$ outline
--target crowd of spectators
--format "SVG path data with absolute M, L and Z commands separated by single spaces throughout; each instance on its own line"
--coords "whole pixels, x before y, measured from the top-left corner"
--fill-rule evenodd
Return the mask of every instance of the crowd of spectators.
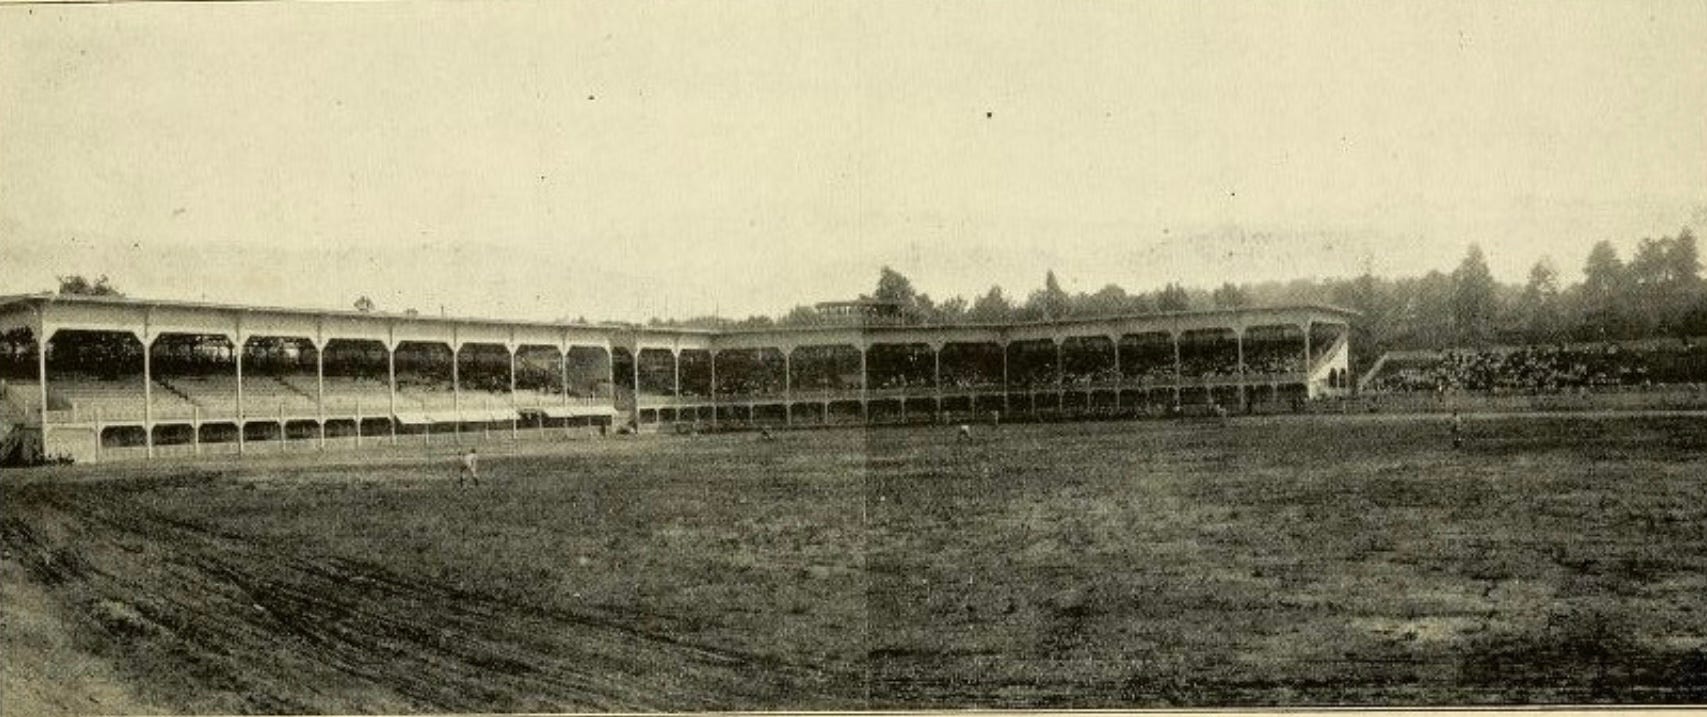
M 1547 393 L 1578 389 L 1644 386 L 1659 384 L 1691 384 L 1707 380 L 1707 348 L 1688 344 L 1660 349 L 1632 348 L 1612 343 L 1588 346 L 1556 345 L 1470 351 L 1448 351 L 1440 354 L 1389 359 L 1369 387 L 1378 391 L 1515 391 Z

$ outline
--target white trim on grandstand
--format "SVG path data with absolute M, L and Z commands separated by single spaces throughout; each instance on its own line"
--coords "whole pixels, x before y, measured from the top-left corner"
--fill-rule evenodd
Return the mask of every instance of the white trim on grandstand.
M 34 381 L 0 382 L 0 420 L 40 432 L 44 453 L 89 461 L 185 453 L 308 450 L 371 443 L 462 441 L 488 437 L 565 436 L 620 422 L 751 426 L 962 420 L 995 412 L 1021 418 L 1130 415 L 1226 404 L 1250 410 L 1347 390 L 1350 310 L 1320 305 L 1197 311 L 993 325 L 907 326 L 881 323 L 727 331 L 426 316 L 40 294 L 0 298 L 0 332 L 28 329 L 37 347 Z M 142 372 L 134 381 L 50 381 L 48 346 L 61 331 L 113 332 L 140 341 Z M 170 379 L 155 373 L 150 360 L 157 340 L 166 335 L 222 338 L 235 365 L 230 375 Z M 313 347 L 313 372 L 296 377 L 244 376 L 244 356 L 253 339 L 298 341 Z M 399 346 L 449 351 L 448 392 L 422 391 L 399 382 Z M 385 355 L 369 379 L 326 376 L 326 349 L 333 342 L 366 342 Z M 508 356 L 507 378 L 476 392 L 465 385 L 457 367 L 470 359 L 469 345 Z M 532 369 L 562 376 L 554 392 L 517 388 L 517 359 L 526 349 L 556 357 L 558 366 Z M 591 352 L 594 378 L 571 390 L 571 365 Z M 810 365 L 809 356 L 838 354 L 841 368 Z M 136 445 L 112 445 L 115 432 L 141 433 Z M 617 376 L 618 354 L 625 354 L 630 369 Z M 961 355 L 983 356 L 975 366 Z

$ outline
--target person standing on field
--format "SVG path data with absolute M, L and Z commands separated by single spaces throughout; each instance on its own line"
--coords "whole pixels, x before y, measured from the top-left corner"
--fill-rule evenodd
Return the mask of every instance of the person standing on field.
M 460 465 L 457 482 L 459 487 L 463 486 L 465 480 L 471 480 L 474 485 L 479 485 L 478 474 L 478 458 L 477 451 L 472 447 L 460 457 Z
M 1463 442 L 1463 421 L 1459 413 L 1455 410 L 1452 414 L 1450 421 L 1450 430 L 1453 449 L 1458 449 L 1462 448 Z

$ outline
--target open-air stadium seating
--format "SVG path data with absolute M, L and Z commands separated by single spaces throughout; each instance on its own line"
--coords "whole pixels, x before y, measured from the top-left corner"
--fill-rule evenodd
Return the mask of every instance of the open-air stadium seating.
M 1650 340 L 1638 342 L 1581 344 L 1394 352 L 1383 357 L 1365 384 L 1365 389 L 1380 392 L 1508 391 L 1557 392 L 1579 389 L 1614 389 L 1626 387 L 1707 383 L 1707 343 L 1672 340 Z
M 259 419 L 278 416 L 291 417 L 312 417 L 318 413 L 314 400 L 273 377 L 265 376 L 246 376 L 243 381 L 243 412 L 246 418 Z M 183 377 L 160 380 L 160 384 L 188 399 L 199 411 L 199 418 L 205 420 L 234 419 L 237 408 L 237 378 L 232 375 L 209 376 Z
M 67 412 L 59 417 L 63 420 L 82 421 L 141 421 L 145 414 L 145 394 L 141 379 L 120 381 L 77 377 L 53 378 L 49 383 L 50 411 L 62 409 Z M 196 413 L 196 405 L 157 384 L 153 391 L 152 413 L 155 420 L 188 419 Z

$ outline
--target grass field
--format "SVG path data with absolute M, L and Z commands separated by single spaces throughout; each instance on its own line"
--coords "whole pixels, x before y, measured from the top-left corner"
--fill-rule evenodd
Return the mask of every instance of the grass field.
M 943 428 L 785 433 L 768 443 L 749 435 L 624 438 L 487 456 L 483 486 L 458 489 L 449 453 L 426 458 L 406 452 L 183 466 L 81 467 L 14 473 L 4 480 L 6 710 L 98 711 L 282 712 L 627 710 L 634 709 L 1701 702 L 1707 696 L 1707 422 L 1697 417 L 1518 417 L 1472 420 L 1465 449 L 1452 451 L 1440 420 L 1356 416 L 1235 420 L 1224 429 L 1212 423 L 1099 423 L 1001 426 L 960 445 Z M 47 678 L 13 669 L 26 656 L 78 655 L 76 679 L 52 696 L 17 690 Z

